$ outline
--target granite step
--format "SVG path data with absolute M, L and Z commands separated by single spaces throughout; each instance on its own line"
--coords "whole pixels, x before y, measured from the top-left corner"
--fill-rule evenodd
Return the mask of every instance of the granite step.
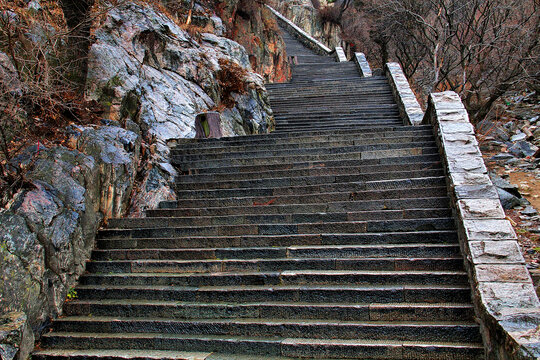
M 466 321 L 474 317 L 474 309 L 471 304 L 455 303 L 437 303 L 433 304 L 419 303 L 392 303 L 388 304 L 364 303 L 337 304 L 333 303 L 294 303 L 278 302 L 229 304 L 231 303 L 203 303 L 170 301 L 132 300 L 75 300 L 67 303 L 64 309 L 64 316 L 109 316 L 113 314 L 120 317 L 145 317 L 179 319 L 227 319 L 260 318 L 311 319 L 322 319 L 340 321 L 418 321 L 429 318 L 433 321 Z
M 319 259 L 330 258 L 334 259 L 387 258 L 404 258 L 409 257 L 417 259 L 422 258 L 455 258 L 460 256 L 459 244 L 446 244 L 414 243 L 412 244 L 403 244 L 351 245 L 299 245 L 264 247 L 195 248 L 177 249 L 158 248 L 142 249 L 95 249 L 92 254 L 92 260 L 101 261 L 128 260 L 213 260 L 221 259 L 248 260 L 264 259 L 264 260 L 293 258 L 298 259 Z
M 363 339 L 346 340 L 342 339 L 330 339 L 326 340 L 302 338 L 276 338 L 200 335 L 167 334 L 109 333 L 53 333 L 44 335 L 43 340 L 43 345 L 55 349 L 86 349 L 90 347 L 96 349 L 147 349 L 155 348 L 157 343 L 162 350 L 175 351 L 180 348 L 190 351 L 204 351 L 225 353 L 223 360 L 259 360 L 259 358 L 252 359 L 251 355 L 239 359 L 230 354 L 240 353 L 247 354 L 254 354 L 272 359 L 279 360 L 281 356 L 296 358 L 343 359 L 433 359 L 478 360 L 483 358 L 483 347 L 476 343 L 418 342 L 390 341 L 378 341 Z
M 371 245 L 375 246 L 384 245 L 402 245 L 422 243 L 437 244 L 457 244 L 457 234 L 455 230 L 432 230 L 420 232 L 410 231 L 375 233 L 347 234 L 298 234 L 276 235 L 248 235 L 226 236 L 175 236 L 163 238 L 152 237 L 128 238 L 100 238 L 98 233 L 97 248 L 105 250 L 118 249 L 172 249 L 176 250 L 198 248 L 212 248 L 233 247 L 237 248 L 256 247 L 327 246 L 342 245 Z

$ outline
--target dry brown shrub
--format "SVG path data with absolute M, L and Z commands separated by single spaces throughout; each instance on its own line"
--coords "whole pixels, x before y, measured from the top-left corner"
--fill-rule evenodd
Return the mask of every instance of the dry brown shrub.
M 248 74 L 246 70 L 236 63 L 228 59 L 220 58 L 218 61 L 221 69 L 218 71 L 217 76 L 218 83 L 221 88 L 222 98 L 222 103 L 228 107 L 232 107 L 236 104 L 232 95 L 234 93 L 243 94 L 247 92 L 246 87 L 246 82 L 245 80 Z
M 320 7 L 318 9 L 318 15 L 323 22 L 327 22 L 340 25 L 341 20 L 342 10 L 339 6 L 335 5 L 326 5 L 328 6 Z

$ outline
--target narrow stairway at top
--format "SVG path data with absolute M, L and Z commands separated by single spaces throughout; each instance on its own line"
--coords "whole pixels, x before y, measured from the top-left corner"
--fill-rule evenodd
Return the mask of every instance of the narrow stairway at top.
M 97 247 L 76 290 L 78 297 L 64 306 L 64 317 L 55 320 L 51 332 L 43 336 L 40 349 L 34 353 L 33 359 L 304 359 L 483 359 L 484 351 L 478 326 L 475 322 L 469 283 L 464 267 L 448 197 L 445 176 L 430 126 L 404 126 L 387 80 L 381 76 L 362 78 L 353 62 L 336 63 L 332 57 L 316 55 L 284 31 L 288 54 L 295 61 L 291 83 L 267 84 L 276 121 L 276 131 L 270 134 L 216 139 L 184 139 L 170 154 L 181 175 L 177 179 L 177 201 L 162 203 L 158 209 L 148 211 L 145 219 L 114 219 L 98 234 Z

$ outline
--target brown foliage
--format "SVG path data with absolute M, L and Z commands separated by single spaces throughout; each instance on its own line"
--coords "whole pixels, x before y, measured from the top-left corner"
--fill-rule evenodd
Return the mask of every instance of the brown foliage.
M 492 1 L 476 0 L 464 1 L 454 0 L 393 0 L 382 3 L 376 0 L 362 0 L 354 7 L 365 26 L 343 25 L 345 35 L 372 59 L 379 58 L 379 63 L 390 61 L 399 61 L 407 75 L 425 95 L 432 91 L 452 90 L 459 93 L 473 119 L 478 122 L 485 117 L 494 102 L 508 90 L 525 86 L 538 88 L 540 64 L 540 5 L 537 0 L 496 0 Z
M 336 24 L 341 24 L 342 10 L 340 7 L 333 5 L 326 5 L 328 6 L 320 7 L 318 9 L 318 16 L 320 17 L 321 21 Z
M 217 72 L 217 79 L 221 88 L 222 98 L 222 103 L 228 107 L 232 107 L 236 104 L 232 95 L 233 93 L 242 94 L 246 93 L 246 84 L 245 80 L 247 75 L 247 71 L 235 62 L 221 57 L 218 61 L 221 69 Z

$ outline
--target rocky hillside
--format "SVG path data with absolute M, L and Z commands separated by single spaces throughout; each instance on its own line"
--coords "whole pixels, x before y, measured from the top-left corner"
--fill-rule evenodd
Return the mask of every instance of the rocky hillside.
M 227 136 L 264 133 L 272 129 L 274 122 L 264 85 L 265 81 L 286 80 L 289 74 L 283 42 L 275 30 L 277 25 L 261 4 L 232 1 L 221 7 L 219 2 L 195 1 L 190 21 L 186 21 L 185 8 L 172 8 L 155 1 L 120 1 L 95 3 L 83 16 L 88 23 L 89 49 L 85 68 L 84 98 L 72 100 L 101 109 L 94 121 L 83 122 L 62 113 L 67 119 L 47 139 L 35 131 L 35 107 L 28 107 L 28 75 L 20 64 L 21 54 L 8 51 L 9 43 L 0 38 L 0 79 L 5 89 L 19 83 L 18 91 L 11 91 L 1 99 L 16 104 L 32 144 L 19 152 L 1 157 L 4 184 L 10 179 L 6 174 L 21 174 L 15 195 L 0 212 L 0 271 L 2 278 L 0 289 L 0 311 L 23 311 L 37 335 L 49 319 L 59 315 L 65 299 L 76 295 L 70 290 L 82 272 L 93 245 L 96 231 L 107 219 L 126 215 L 143 216 L 145 209 L 152 208 L 160 201 L 175 198 L 170 186 L 176 173 L 168 161 L 169 146 L 179 138 L 195 136 L 194 119 L 197 113 L 213 110 L 221 112 L 223 134 Z M 6 11 L 2 20 L 14 29 L 26 27 L 32 31 L 18 33 L 20 43 L 13 50 L 49 46 L 48 39 L 69 32 L 69 22 L 62 21 L 53 25 L 43 21 L 52 15 L 63 17 L 55 1 L 29 2 L 2 2 Z M 10 130 L 12 119 L 6 110 L 2 114 L 2 130 Z M 22 132 L 11 134 L 10 143 L 26 143 L 17 137 Z

